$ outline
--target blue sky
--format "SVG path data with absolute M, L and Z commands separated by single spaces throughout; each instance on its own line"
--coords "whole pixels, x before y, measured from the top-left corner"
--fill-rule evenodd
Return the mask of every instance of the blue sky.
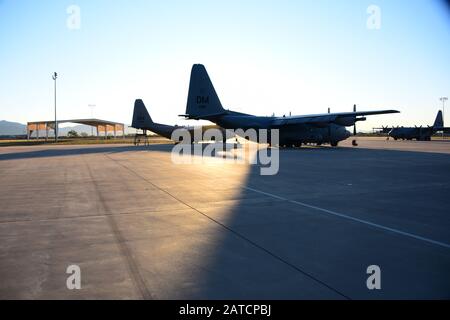
M 58 118 L 90 118 L 89 104 L 95 104 L 94 117 L 130 123 L 134 99 L 142 97 L 155 121 L 173 124 L 191 123 L 176 117 L 185 111 L 190 69 L 193 63 L 205 64 L 223 104 L 228 109 L 262 115 L 323 113 L 330 107 L 335 111 L 349 111 L 355 102 L 361 109 L 398 108 L 403 114 L 370 117 L 368 122 L 359 124 L 360 129 L 370 130 L 373 126 L 400 124 L 431 124 L 440 105 L 439 96 L 450 96 L 450 13 L 441 0 L 373 0 L 237 1 L 140 1 L 110 0 L 68 1 L 0 0 L 0 119 L 21 122 L 53 118 L 53 83 L 50 73 L 58 71 Z M 377 5 L 381 11 L 380 30 L 367 29 L 367 7 Z M 71 4 L 80 7 L 80 29 L 67 28 L 67 9 Z M 450 104 L 445 118 L 450 122 Z

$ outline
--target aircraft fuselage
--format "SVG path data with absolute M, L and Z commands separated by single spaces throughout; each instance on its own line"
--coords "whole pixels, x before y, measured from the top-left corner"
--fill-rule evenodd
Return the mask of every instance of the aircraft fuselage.
M 429 127 L 425 128 L 419 127 L 401 127 L 397 128 L 393 128 L 389 133 L 389 136 L 395 139 L 396 141 L 397 139 L 410 140 L 415 139 L 419 141 L 428 141 L 431 139 L 431 135 L 435 133 L 437 131 L 433 129 L 435 128 Z
M 273 125 L 273 121 L 276 117 L 265 117 L 249 115 L 240 115 L 233 114 L 229 115 L 224 115 L 211 118 L 209 120 L 214 122 L 224 129 L 244 129 L 242 130 L 253 129 L 257 130 L 260 129 L 279 129 L 279 141 L 280 145 L 298 145 L 302 143 L 307 143 L 324 144 L 329 143 L 334 145 L 343 140 L 347 139 L 352 134 L 344 128 L 346 127 L 335 124 L 327 124 L 319 126 L 310 124 Z

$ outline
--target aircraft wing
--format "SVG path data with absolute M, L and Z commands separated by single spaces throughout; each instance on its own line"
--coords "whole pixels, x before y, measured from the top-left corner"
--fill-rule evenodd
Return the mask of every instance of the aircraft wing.
M 438 131 L 444 131 L 444 133 L 449 133 L 450 131 L 450 127 L 436 127 L 434 128 Z
M 353 125 L 355 118 L 359 116 L 376 115 L 382 114 L 399 113 L 399 111 L 395 110 L 379 110 L 377 111 L 363 111 L 353 112 L 331 113 L 319 114 L 296 116 L 282 117 L 278 117 L 273 120 L 272 124 L 277 126 L 278 125 L 284 125 L 307 124 L 314 124 L 318 125 L 332 123 L 336 123 L 341 125 Z M 352 122 L 351 124 L 346 124 L 347 121 Z

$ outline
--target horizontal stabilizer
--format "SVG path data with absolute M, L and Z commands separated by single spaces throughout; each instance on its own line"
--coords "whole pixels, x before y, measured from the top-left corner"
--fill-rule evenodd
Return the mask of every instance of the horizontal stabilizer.
M 207 114 L 197 115 L 197 116 L 189 114 L 180 115 L 178 116 L 184 117 L 187 119 L 193 119 L 197 120 L 202 119 L 210 119 L 215 117 L 222 116 L 228 114 L 226 111 L 222 112 L 213 114 Z

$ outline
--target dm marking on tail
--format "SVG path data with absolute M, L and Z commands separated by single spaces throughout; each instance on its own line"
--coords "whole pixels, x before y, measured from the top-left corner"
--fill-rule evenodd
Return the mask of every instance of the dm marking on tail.
M 195 64 L 192 68 L 189 89 L 186 113 L 190 118 L 206 117 L 214 115 L 219 115 L 226 112 L 221 103 L 208 74 L 204 66 L 200 64 Z

